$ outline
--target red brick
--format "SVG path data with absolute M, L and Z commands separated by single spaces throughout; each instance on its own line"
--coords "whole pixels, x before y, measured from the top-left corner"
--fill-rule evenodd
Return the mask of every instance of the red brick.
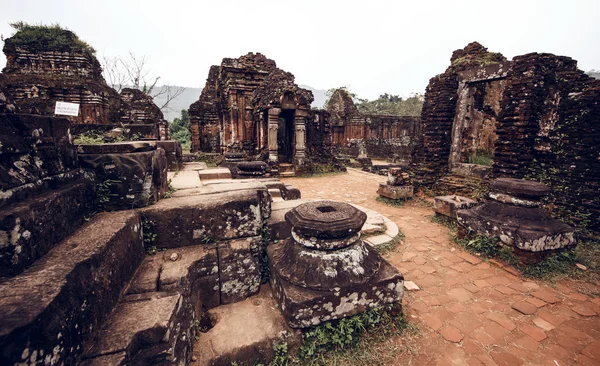
M 573 292 L 573 293 L 566 295 L 570 298 L 577 301 L 585 301 L 588 299 L 587 296 L 584 295 L 578 292 Z
M 445 327 L 440 329 L 439 332 L 446 340 L 451 342 L 458 343 L 463 339 L 463 334 L 456 328 L 452 326 L 447 326 Z
M 426 324 L 435 331 L 436 331 L 441 328 L 443 324 L 441 320 L 437 317 L 434 315 L 430 314 L 426 314 L 421 317 L 425 323 Z
M 449 260 L 444 258 L 444 259 L 441 260 L 440 263 L 441 266 L 448 267 L 454 264 L 453 262 Z
M 465 252 L 461 252 L 457 254 L 458 256 L 471 264 L 475 265 L 480 263 L 482 262 L 481 259 L 478 258 L 468 253 Z
M 538 316 L 543 319 L 549 322 L 553 325 L 555 326 L 559 326 L 561 324 L 565 321 L 569 319 L 569 317 L 568 316 L 555 313 L 552 313 L 544 309 L 540 309 L 538 312 Z
M 496 266 L 501 268 L 504 267 L 504 263 L 501 262 L 494 259 L 489 259 L 489 263 L 490 263 Z
M 519 359 L 515 356 L 512 354 L 506 352 L 496 351 L 491 351 L 490 355 L 494 361 L 495 362 L 500 366 L 515 366 L 522 365 L 523 361 Z
M 422 271 L 425 273 L 430 274 L 436 272 L 436 269 L 432 266 L 421 266 L 420 269 Z
M 458 303 L 454 303 L 447 308 L 450 312 L 454 313 L 458 313 L 465 312 L 466 310 L 466 309 L 462 304 Z
M 597 366 L 599 362 L 600 361 L 594 360 L 582 354 L 579 354 L 577 357 L 577 363 L 578 365 L 589 366 Z
M 472 293 L 475 293 L 480 291 L 480 288 L 472 284 L 465 284 L 467 285 L 463 285 L 463 287 Z
M 521 313 L 525 315 L 531 315 L 533 314 L 537 311 L 537 307 L 527 302 L 523 301 L 518 301 L 512 304 L 512 308 Z
M 596 340 L 585 347 L 581 353 L 586 356 L 590 358 L 595 360 L 600 363 L 600 340 Z
M 526 334 L 538 342 L 540 342 L 547 338 L 547 336 L 545 332 L 540 328 L 539 327 L 528 324 L 522 324 L 518 327 L 522 332 Z
M 498 275 L 487 279 L 487 282 L 494 286 L 499 285 L 507 285 L 514 282 L 512 279 L 504 275 Z
M 413 260 L 413 262 L 420 266 L 428 262 L 427 261 L 425 258 L 421 257 L 415 257 Z
M 533 323 L 538 327 L 546 331 L 549 331 L 555 329 L 555 326 L 551 323 L 541 318 L 537 317 L 533 319 Z
M 506 286 L 500 285 L 494 287 L 495 289 L 496 290 L 506 295 L 514 295 L 518 293 L 515 290 L 511 289 L 508 287 Z
M 422 300 L 426 305 L 430 307 L 433 306 L 437 306 L 441 305 L 439 301 L 436 297 L 432 296 L 426 296 L 428 297 L 423 297 Z
M 572 357 L 571 353 L 561 346 L 556 344 L 549 344 L 551 345 L 547 345 L 546 349 L 548 353 L 558 358 L 566 360 L 572 358 Z
M 483 325 L 485 332 L 486 333 L 494 339 L 494 343 L 500 345 L 501 345 L 505 344 L 504 337 L 510 332 L 504 328 L 496 323 L 494 322 L 488 322 Z
M 485 312 L 486 310 L 485 308 L 478 304 L 474 304 L 472 305 L 471 306 L 471 311 L 475 314 L 481 314 Z
M 487 315 L 487 316 L 490 320 L 494 321 L 506 329 L 510 331 L 515 330 L 516 326 L 508 317 L 502 314 L 498 313 L 492 313 Z
M 587 307 L 583 305 L 579 304 L 574 306 L 570 309 L 572 310 L 579 315 L 589 317 L 598 315 L 597 314 L 597 313 L 588 307 Z
M 448 291 L 447 294 L 453 297 L 460 302 L 464 302 L 469 300 L 471 298 L 472 294 L 467 290 L 461 287 L 457 287 L 459 288 L 455 288 Z
M 520 274 L 514 267 L 510 266 L 509 266 L 502 267 L 503 270 L 512 275 L 519 278 Z
M 468 338 L 463 341 L 463 347 L 466 353 L 472 355 L 487 354 L 486 350 L 482 347 L 481 342 L 477 341 L 475 341 L 470 338 Z
M 531 297 L 525 300 L 538 308 L 539 308 L 544 306 L 548 304 L 544 301 L 536 298 Z
M 474 339 L 482 345 L 487 347 L 496 344 L 500 345 L 498 342 L 498 340 L 494 338 L 481 329 L 479 329 L 474 331 L 471 335 Z
M 467 364 L 470 366 L 485 366 L 483 362 L 482 362 L 478 359 L 475 357 L 471 357 L 467 360 Z
M 490 264 L 485 262 L 482 262 L 477 265 L 477 268 L 482 269 L 488 269 L 490 268 Z
M 482 288 L 488 287 L 492 285 L 486 281 L 484 280 L 475 280 L 474 283 L 477 287 Z
M 548 303 L 554 304 L 560 301 L 556 296 L 548 291 L 544 290 L 537 290 L 539 291 L 532 292 L 531 295 Z
M 450 296 L 445 294 L 440 294 L 442 295 L 437 295 L 436 297 L 441 305 L 446 304 L 451 302 L 455 299 L 454 298 Z
M 524 349 L 529 351 L 536 352 L 539 346 L 539 342 L 534 339 L 531 337 L 526 335 L 518 339 L 515 343 L 518 346 Z
M 450 323 L 461 331 L 465 334 L 469 334 L 482 325 L 481 320 L 477 317 L 467 313 L 463 313 L 457 315 Z

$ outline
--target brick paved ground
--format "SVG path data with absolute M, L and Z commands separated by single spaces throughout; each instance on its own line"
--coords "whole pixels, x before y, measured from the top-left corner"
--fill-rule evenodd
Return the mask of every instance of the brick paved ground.
M 404 274 L 406 280 L 414 281 L 422 290 L 406 292 L 404 310 L 408 320 L 421 329 L 412 344 L 410 352 L 403 352 L 397 356 L 395 364 L 440 365 L 600 365 L 600 290 L 597 285 L 581 282 L 563 280 L 553 284 L 521 278 L 513 268 L 491 260 L 485 261 L 464 251 L 452 242 L 448 229 L 430 221 L 433 210 L 417 200 L 398 208 L 376 201 L 377 183 L 385 181 L 385 177 L 350 170 L 349 174 L 331 175 L 308 178 L 289 178 L 284 181 L 301 189 L 303 198 L 315 198 L 330 199 L 355 203 L 380 212 L 396 222 L 406 238 L 396 252 L 385 257 Z

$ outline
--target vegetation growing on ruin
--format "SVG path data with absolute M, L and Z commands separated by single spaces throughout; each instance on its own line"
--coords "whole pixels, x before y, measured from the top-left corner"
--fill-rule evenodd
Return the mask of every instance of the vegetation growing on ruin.
M 377 201 L 385 204 L 388 205 L 396 207 L 402 207 L 409 200 L 407 199 L 402 199 L 404 198 L 398 199 L 392 199 L 380 196 L 379 195 L 376 199 Z
M 326 93 L 325 109 L 326 109 L 331 97 L 336 90 L 339 90 L 347 95 L 347 97 L 353 101 L 359 112 L 366 114 L 378 114 L 402 116 L 420 116 L 424 101 L 424 95 L 417 93 L 413 93 L 409 98 L 404 98 L 398 95 L 394 95 L 386 93 L 380 95 L 377 99 L 371 100 L 361 98 L 356 94 L 352 92 L 346 87 L 328 89 Z
M 97 206 L 99 210 L 105 210 L 107 204 L 111 201 L 111 197 L 116 197 L 117 194 L 112 193 L 112 186 L 122 182 L 118 180 L 107 179 L 97 185 L 96 196 L 95 201 Z
M 109 132 L 104 132 L 96 130 L 89 130 L 73 137 L 73 143 L 77 145 L 82 144 L 89 144 L 93 145 L 109 143 L 114 143 L 126 141 L 138 141 L 143 137 L 138 134 L 134 134 L 128 138 L 123 134 L 115 137 L 111 136 Z
M 457 67 L 464 64 L 483 66 L 506 61 L 506 59 L 501 53 L 493 52 L 487 52 L 484 54 L 478 54 L 476 58 L 471 55 L 467 55 L 462 57 L 457 58 L 452 62 L 451 67 Z
M 600 280 L 600 237 L 590 232 L 579 234 L 578 243 L 575 248 L 564 249 L 548 255 L 538 263 L 532 264 L 522 264 L 514 254 L 511 247 L 504 245 L 496 238 L 488 238 L 484 236 L 466 236 L 461 238 L 457 237 L 458 225 L 455 221 L 441 215 L 430 216 L 431 221 L 446 226 L 451 230 L 453 240 L 471 253 L 486 258 L 498 259 L 512 266 L 526 277 L 553 281 L 562 277 L 566 277 L 594 282 Z M 580 269 L 577 264 L 584 265 L 586 270 Z
M 24 47 L 30 50 L 43 52 L 46 51 L 69 52 L 82 52 L 90 56 L 95 55 L 95 50 L 87 43 L 82 40 L 73 32 L 63 27 L 56 23 L 51 25 L 33 25 L 20 21 L 9 24 L 17 31 L 11 37 L 4 40 L 6 46 Z
M 493 162 L 493 156 L 483 151 L 479 150 L 474 154 L 470 155 L 468 158 L 468 163 L 470 164 L 474 164 L 486 166 L 492 166 Z
M 402 232 L 398 232 L 400 233 L 389 242 L 384 244 L 378 245 L 374 248 L 382 255 L 387 255 L 387 254 L 395 251 L 401 243 L 405 236 Z
M 310 328 L 304 332 L 302 343 L 297 359 L 291 362 L 292 364 L 313 365 L 346 364 L 386 364 L 385 360 L 381 359 L 384 354 L 374 351 L 385 342 L 408 332 L 415 333 L 417 329 L 408 323 L 402 316 L 398 308 L 390 305 L 383 308 L 374 309 L 349 317 L 338 320 L 323 323 L 315 327 Z

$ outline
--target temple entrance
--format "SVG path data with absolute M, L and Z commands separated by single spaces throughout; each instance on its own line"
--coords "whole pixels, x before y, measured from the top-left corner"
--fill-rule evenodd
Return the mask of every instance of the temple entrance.
M 286 163 L 292 163 L 294 152 L 294 121 L 295 109 L 283 109 L 279 116 L 279 122 L 277 134 L 278 158 L 279 162 Z

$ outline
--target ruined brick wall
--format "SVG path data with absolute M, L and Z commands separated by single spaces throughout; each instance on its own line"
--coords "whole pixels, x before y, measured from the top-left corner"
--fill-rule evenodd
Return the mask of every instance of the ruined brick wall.
M 600 81 L 590 78 L 582 71 L 577 69 L 577 61 L 561 56 L 533 53 L 514 58 L 512 68 L 509 72 L 497 128 L 498 139 L 494 159 L 493 174 L 497 177 L 511 177 L 535 179 L 548 184 L 553 191 L 548 201 L 554 215 L 577 225 L 590 227 L 596 231 L 600 229 L 600 144 Z
M 119 113 L 120 115 L 120 121 L 124 124 L 153 124 L 155 125 L 164 120 L 163 114 L 159 107 L 154 103 L 153 98 L 140 90 L 129 88 L 125 88 L 120 92 L 121 106 Z
M 214 65 L 209 69 L 209 74 L 198 101 L 194 102 L 189 108 L 190 127 L 191 137 L 191 152 L 204 152 L 215 153 L 220 152 L 220 142 L 219 135 L 220 131 L 218 110 L 219 102 L 217 95 L 217 79 L 219 71 L 219 66 Z
M 27 113 L 54 116 L 55 101 L 62 101 L 80 104 L 80 112 L 78 117 L 68 117 L 73 123 L 109 123 L 118 121 L 119 117 L 118 111 L 120 102 L 119 97 L 115 90 L 109 87 L 102 77 L 100 64 L 92 54 L 79 50 L 62 51 L 33 49 L 11 43 L 10 38 L 5 41 L 3 50 L 7 58 L 7 64 L 0 76 L 0 83 L 22 113 Z
M 348 92 L 342 89 L 336 89 L 328 101 L 326 108 L 330 115 L 330 121 L 332 128 L 332 141 L 337 152 L 358 156 L 358 145 L 363 143 L 366 148 L 368 157 L 377 159 L 395 158 L 410 161 L 414 150 L 419 140 L 420 128 L 420 117 L 370 114 L 366 115 L 359 112 Z
M 312 110 L 309 112 L 306 132 L 307 134 L 307 154 L 312 162 L 323 164 L 329 163 L 333 160 L 332 149 L 332 143 L 331 126 L 329 121 L 330 117 L 329 113 L 324 110 Z
M 448 171 L 448 161 L 450 154 L 452 127 L 456 112 L 458 81 L 456 73 L 448 71 L 431 79 L 426 89 L 424 103 L 421 116 L 421 122 L 422 140 L 415 152 L 411 169 L 415 175 L 415 185 L 430 185 L 434 183 Z

